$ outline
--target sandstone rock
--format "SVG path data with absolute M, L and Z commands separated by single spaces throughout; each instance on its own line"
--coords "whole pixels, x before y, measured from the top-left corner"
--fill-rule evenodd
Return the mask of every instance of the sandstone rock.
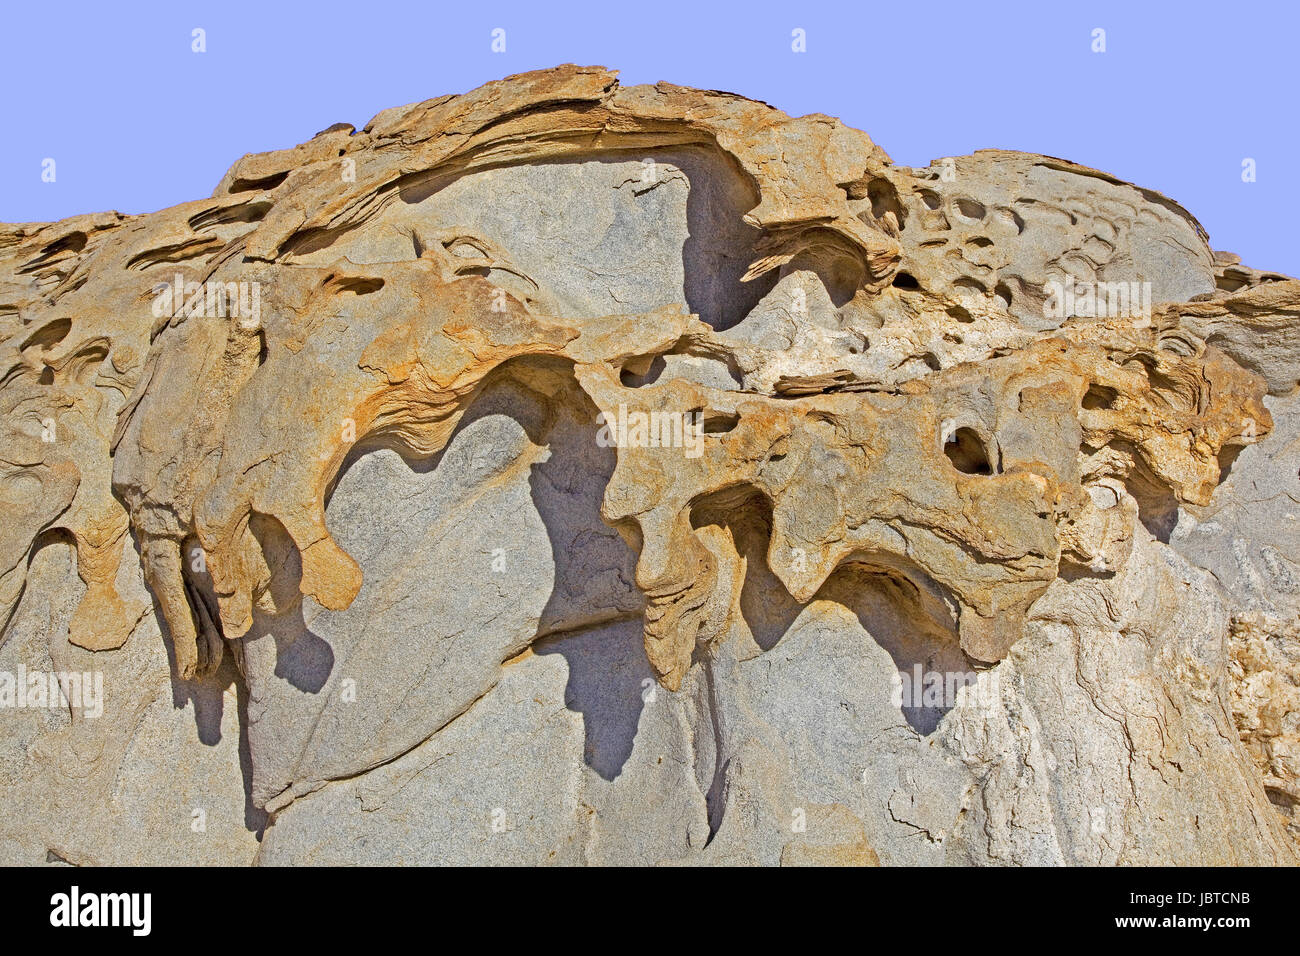
M 1288 820 L 1288 831 L 1300 842 L 1300 621 L 1293 619 L 1287 622 L 1254 613 L 1233 619 L 1230 670 L 1232 678 L 1232 711 L 1237 726 L 1264 780 L 1265 790 L 1269 798 Z
M 1295 864 L 1300 744 L 1295 642 L 1300 603 L 1300 282 L 1213 251 L 1197 220 L 1165 196 L 1061 159 L 995 150 L 904 169 L 863 134 L 822 115 L 795 118 L 735 95 L 668 86 L 622 88 L 608 70 L 566 66 L 383 112 L 361 130 L 339 123 L 295 149 L 243 157 L 208 198 L 145 216 L 98 215 L 0 227 L 0 390 L 5 452 L 0 463 L 0 664 L 6 672 L 101 674 L 103 715 L 77 702 L 16 707 L 0 723 L 4 862 L 848 864 Z

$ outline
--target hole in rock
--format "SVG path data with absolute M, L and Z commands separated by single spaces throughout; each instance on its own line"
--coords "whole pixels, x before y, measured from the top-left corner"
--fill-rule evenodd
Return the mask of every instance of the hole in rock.
M 383 288 L 385 284 L 383 278 L 353 277 L 343 277 L 326 281 L 339 293 L 352 293 L 358 295 L 370 294 L 378 291 Z
M 629 388 L 638 388 L 653 384 L 659 379 L 666 369 L 666 362 L 663 356 L 640 356 L 627 360 L 620 372 L 620 383 Z
M 254 223 L 262 221 L 271 208 L 273 203 L 267 201 L 251 201 L 228 207 L 217 207 L 203 211 L 190 218 L 189 223 L 191 229 L 196 231 L 210 227 L 238 223 Z
M 992 470 L 988 454 L 983 442 L 973 429 L 966 427 L 960 427 L 952 434 L 944 446 L 944 452 L 957 470 L 967 474 L 992 475 Z
M 265 190 L 274 189 L 285 181 L 289 174 L 287 170 L 264 177 L 251 179 L 237 178 L 231 184 L 229 191 L 233 193 L 246 191 Z
M 851 301 L 865 278 L 863 269 L 858 261 L 845 257 L 839 257 L 817 272 L 835 308 L 841 308 Z
M 88 239 L 87 234 L 79 231 L 75 231 L 53 242 L 42 251 L 42 256 L 52 256 L 61 252 L 81 252 L 86 247 Z
M 738 556 L 744 559 L 746 568 L 740 599 L 741 613 L 755 643 L 765 652 L 775 647 L 802 610 L 767 564 L 772 522 L 772 505 L 766 495 L 751 486 L 742 485 L 710 493 L 693 506 L 691 514 L 692 527 L 700 528 L 711 524 L 730 529 Z
M 1221 275 L 1216 277 L 1215 281 L 1215 285 L 1218 290 L 1228 292 L 1236 292 L 1249 284 L 1248 279 L 1241 275 L 1237 275 L 1226 271 Z
M 892 284 L 895 288 L 911 290 L 918 290 L 920 286 L 919 282 L 909 273 L 899 271 L 894 278 Z
M 1155 539 L 1167 544 L 1179 519 L 1178 501 L 1169 486 L 1153 472 L 1134 446 L 1125 441 L 1113 440 L 1110 446 L 1133 461 L 1133 467 L 1124 480 L 1126 489 L 1137 503 L 1139 520 Z
M 1097 384 L 1091 383 L 1082 400 L 1082 408 L 1086 410 L 1113 409 L 1118 396 L 1117 389 Z
M 24 351 L 30 348 L 36 347 L 42 350 L 47 350 L 62 341 L 69 333 L 72 327 L 72 320 L 68 318 L 60 318 L 43 326 L 32 333 L 21 346 L 20 351 Z
M 900 232 L 904 229 L 907 215 L 896 189 L 888 180 L 881 178 L 874 178 L 868 185 L 868 197 L 871 203 L 872 215 L 878 220 L 883 219 L 886 213 L 893 212 L 898 223 Z
M 739 422 L 739 414 L 709 409 L 703 411 L 703 433 L 708 434 L 724 434 L 733 430 Z
M 84 232 L 76 231 L 60 238 L 45 246 L 37 257 L 18 270 L 18 274 L 29 274 L 38 270 L 52 259 L 64 253 L 79 253 L 87 246 L 88 237 Z
M 1300 806 L 1300 800 L 1293 794 L 1279 787 L 1265 785 L 1265 792 L 1270 802 L 1288 817 L 1293 817 Z

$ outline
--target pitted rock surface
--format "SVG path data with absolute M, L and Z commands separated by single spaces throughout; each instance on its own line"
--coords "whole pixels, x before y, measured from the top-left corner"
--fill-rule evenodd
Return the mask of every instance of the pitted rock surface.
M 340 124 L 294 149 L 243 157 L 208 198 L 140 217 L 107 213 L 0 227 L 0 499 L 0 670 L 101 672 L 103 715 L 72 707 L 6 709 L 0 722 L 0 844 L 5 862 L 1017 864 L 1295 864 L 1300 800 L 1300 282 L 1213 251 L 1194 216 L 1161 194 L 1061 159 L 993 149 L 904 169 L 862 133 L 821 114 L 797 118 L 737 95 L 664 85 L 621 88 L 610 70 L 563 66 L 378 114 L 362 131 Z M 898 696 L 914 674 L 970 676 L 959 694 Z

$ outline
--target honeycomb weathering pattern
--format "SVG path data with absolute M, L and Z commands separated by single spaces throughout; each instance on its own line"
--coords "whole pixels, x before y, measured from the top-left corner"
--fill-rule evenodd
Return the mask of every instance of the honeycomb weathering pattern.
M 85 590 L 68 629 L 71 644 L 98 652 L 120 649 L 151 608 L 117 588 L 129 539 L 169 638 L 176 679 L 209 675 L 263 614 L 286 614 L 306 595 L 326 610 L 348 609 L 363 586 L 363 570 L 327 527 L 326 503 L 350 464 L 380 448 L 419 462 L 439 456 L 486 388 L 503 377 L 585 396 L 560 399 L 587 416 L 700 415 L 702 453 L 632 442 L 616 447 L 600 513 L 635 552 L 635 585 L 644 597 L 644 649 L 657 680 L 673 692 L 735 625 L 749 562 L 736 532 L 746 514 L 766 528 L 763 557 L 772 577 L 802 606 L 845 567 L 889 577 L 981 669 L 1006 660 L 1032 607 L 1061 576 L 1110 577 L 1126 565 L 1139 524 L 1154 527 L 1171 508 L 1209 505 L 1233 455 L 1273 429 L 1265 398 L 1294 390 L 1296 369 L 1263 354 L 1258 337 L 1295 351 L 1300 284 L 1212 252 L 1197 220 L 1169 199 L 1059 158 L 990 150 L 916 169 L 898 167 L 865 135 L 821 114 L 798 118 L 732 94 L 661 85 L 621 88 L 609 70 L 561 66 L 379 114 L 362 131 L 333 127 L 294 149 L 243 157 L 208 198 L 140 217 L 107 213 L 0 228 L 4 528 L 0 532 L 0 615 L 9 629 L 35 549 L 52 534 L 71 537 Z M 564 215 L 517 222 L 518 235 L 489 232 L 484 222 L 536 210 L 535 187 L 590 169 L 631 170 L 629 201 L 670 203 L 685 188 L 685 222 L 648 230 L 643 261 L 619 271 L 619 209 L 589 208 L 615 265 L 584 266 Z M 1062 278 L 1093 284 L 1146 284 L 1152 309 L 1113 316 L 1052 318 L 1049 283 Z M 158 290 L 177 276 L 186 283 L 256 285 L 259 320 L 157 311 Z M 502 196 L 505 214 L 474 204 L 484 194 Z

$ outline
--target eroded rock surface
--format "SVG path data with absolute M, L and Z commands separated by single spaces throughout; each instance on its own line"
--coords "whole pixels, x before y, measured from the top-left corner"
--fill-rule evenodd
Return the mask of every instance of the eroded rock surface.
M 362 130 L 335 126 L 295 149 L 243 157 L 208 198 L 142 217 L 106 214 L 0 227 L 0 499 L 0 668 L 15 677 L 0 717 L 0 842 L 6 862 L 1009 864 L 1296 863 L 1300 796 L 1300 408 L 1300 283 L 1212 250 L 1197 220 L 1170 199 L 1062 159 L 996 150 L 900 168 L 865 135 L 822 115 L 795 118 L 735 95 L 668 86 L 622 88 L 606 69 L 559 67 L 379 114 Z M 102 676 L 99 702 L 28 703 L 18 671 Z

